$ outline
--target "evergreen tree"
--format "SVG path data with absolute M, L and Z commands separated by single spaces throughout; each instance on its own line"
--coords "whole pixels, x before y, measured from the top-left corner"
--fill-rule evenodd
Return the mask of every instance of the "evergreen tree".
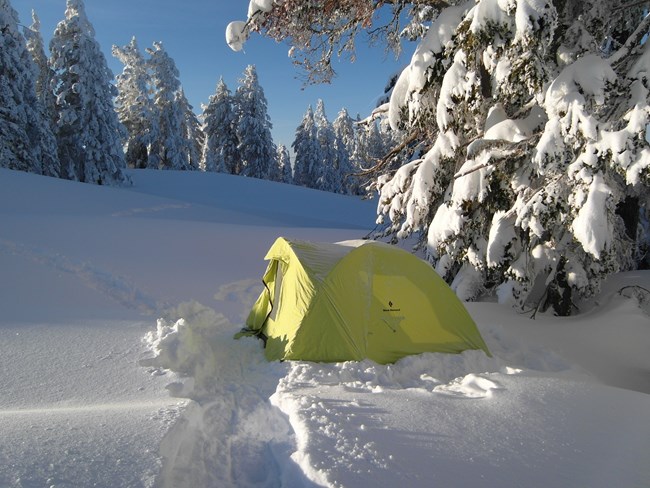
M 316 134 L 320 148 L 319 175 L 317 181 L 317 188 L 326 191 L 337 193 L 341 191 L 342 183 L 342 178 L 338 164 L 337 149 L 336 140 L 333 128 L 326 115 L 323 100 L 319 99 L 317 103 L 317 108 L 314 117 L 317 129 Z
M 647 214 L 647 200 L 640 199 L 650 182 L 643 141 L 650 112 L 647 85 L 642 74 L 648 71 L 647 50 L 639 41 L 648 28 L 647 16 L 636 34 L 633 29 L 643 17 L 640 7 L 623 8 L 623 2 L 555 2 L 526 7 L 488 9 L 484 0 L 471 9 L 469 4 L 451 8 L 437 18 L 415 54 L 411 64 L 401 75 L 391 96 L 389 118 L 392 126 L 416 135 L 431 123 L 434 129 L 426 131 L 429 152 L 412 160 L 381 184 L 382 213 L 392 216 L 391 228 L 400 238 L 420 229 L 431 260 L 462 297 L 471 299 L 493 290 L 501 300 L 521 307 L 551 304 L 557 314 L 566 315 L 573 311 L 576 297 L 591 297 L 609 273 L 638 266 L 638 211 Z M 604 39 L 621 41 L 620 50 L 607 52 Z M 533 294 L 536 283 L 547 283 L 543 294 Z M 454 37 L 434 36 L 443 25 Z M 424 88 L 422 73 L 424 69 L 431 74 Z
M 354 121 L 350 116 L 346 108 L 342 108 L 339 112 L 333 124 L 333 128 L 335 135 L 340 141 L 345 148 L 348 154 L 353 154 L 357 143 Z
M 518 306 L 551 304 L 559 315 L 572 312 L 577 299 L 593 296 L 609 273 L 648 265 L 646 252 L 650 237 L 643 227 L 649 216 L 650 158 L 646 138 L 650 112 L 649 96 L 650 46 L 643 38 L 650 28 L 650 16 L 644 15 L 645 3 L 625 0 L 556 0 L 534 1 L 458 0 L 434 3 L 415 1 L 381 2 L 315 0 L 307 6 L 298 0 L 288 0 L 272 5 L 248 19 L 247 30 L 265 33 L 277 40 L 291 39 L 312 79 L 332 78 L 331 54 L 354 50 L 354 38 L 361 28 L 384 35 L 389 47 L 399 48 L 397 32 L 420 41 L 411 61 L 395 82 L 386 111 L 392 128 L 403 131 L 402 140 L 375 163 L 381 215 L 386 219 L 387 233 L 397 239 L 416 237 L 432 263 L 464 300 L 491 293 Z M 405 29 L 400 24 L 405 17 L 409 22 Z
M 159 169 L 178 170 L 187 170 L 192 168 L 188 155 L 186 112 L 187 107 L 182 105 L 181 87 L 178 70 L 172 58 L 168 55 L 161 42 L 154 42 L 152 48 L 148 48 L 147 52 L 150 56 L 148 62 L 154 87 L 153 101 L 157 111 L 159 132 L 159 137 L 152 147 L 152 151 L 157 156 Z
M 48 58 L 45 52 L 44 43 L 40 31 L 40 22 L 36 13 L 32 10 L 32 25 L 24 31 L 27 48 L 31 55 L 37 70 L 37 75 L 35 87 L 37 96 L 40 102 L 43 124 L 42 128 L 43 136 L 42 141 L 45 147 L 42 151 L 43 157 L 42 171 L 44 175 L 56 177 L 60 177 L 60 163 L 58 159 L 56 138 L 54 134 L 56 129 L 56 101 L 52 88 L 54 77 L 54 73 L 50 67 Z
M 130 43 L 122 47 L 113 46 L 112 53 L 124 65 L 123 72 L 116 77 L 118 93 L 115 103 L 118 118 L 125 128 L 127 132 L 124 144 L 126 148 L 126 161 L 128 166 L 134 168 L 158 168 L 158 158 L 150 158 L 151 148 L 159 137 L 156 110 L 150 97 L 151 81 L 146 61 L 139 50 L 135 36 Z
M 277 147 L 277 153 L 278 177 L 277 181 L 284 183 L 292 183 L 293 179 L 292 171 L 289 152 L 287 148 L 284 144 L 279 144 Z
M 51 88 L 53 83 L 54 73 L 50 67 L 48 58 L 46 54 L 43 39 L 40 30 L 40 21 L 35 11 L 32 10 L 32 23 L 29 28 L 24 29 L 24 35 L 27 48 L 36 67 L 37 74 L 35 87 L 37 95 L 45 107 L 50 107 L 54 108 L 55 99 Z
M 299 126 L 297 127 L 294 141 L 292 145 L 295 155 L 294 171 L 293 176 L 294 180 L 294 184 L 317 189 L 320 163 L 322 161 L 321 150 L 317 135 L 317 129 L 312 108 L 313 107 L 309 106 Z
M 352 157 L 356 149 L 356 138 L 354 124 L 352 119 L 344 107 L 339 113 L 333 124 L 333 128 L 335 137 L 336 162 L 341 178 L 341 192 L 349 194 L 357 194 L 359 184 L 358 179 L 354 174 L 358 172 L 361 168 L 355 168 Z
M 44 115 L 44 109 L 36 94 L 37 71 L 27 47 L 25 39 L 18 29 L 18 16 L 8 0 L 0 0 L 0 161 L 0 166 L 18 170 L 50 175 L 58 175 L 58 161 L 49 124 Z
M 58 24 L 50 44 L 51 66 L 55 73 L 58 120 L 57 133 L 59 152 L 64 177 L 84 182 L 102 184 L 121 184 L 129 181 L 124 171 L 126 165 L 120 141 L 120 126 L 112 100 L 117 91 L 112 84 L 113 76 L 108 67 L 104 56 L 94 37 L 94 30 L 85 13 L 83 0 L 67 0 L 65 19 Z
M 205 171 L 215 171 L 238 175 L 241 169 L 238 153 L 238 141 L 236 131 L 236 117 L 233 108 L 233 102 L 231 93 L 222 77 L 217 85 L 215 94 L 210 97 L 208 105 L 204 107 L 203 116 L 204 124 L 203 128 L 204 138 L 201 167 Z
M 177 92 L 177 104 L 184 115 L 182 128 L 183 128 L 184 139 L 183 152 L 188 163 L 189 169 L 196 170 L 200 168 L 202 148 L 204 135 L 201 129 L 201 125 L 196 114 L 194 113 L 193 108 L 187 99 L 182 88 Z
M 269 177 L 271 168 L 275 165 L 276 149 L 272 139 L 271 131 L 272 125 L 267 112 L 267 102 L 262 88 L 259 83 L 256 70 L 253 65 L 249 65 L 246 69 L 235 94 L 235 104 L 237 112 L 237 134 L 239 142 L 238 148 L 242 163 L 241 175 L 265 179 Z
M 374 120 L 370 120 L 365 123 L 358 124 L 357 135 L 357 156 L 359 159 L 359 164 L 364 170 L 373 166 L 385 155 L 386 151 L 380 130 L 378 121 Z

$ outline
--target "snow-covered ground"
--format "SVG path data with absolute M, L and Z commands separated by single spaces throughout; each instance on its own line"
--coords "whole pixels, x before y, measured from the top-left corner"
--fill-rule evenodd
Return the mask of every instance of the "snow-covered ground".
M 457 355 L 425 354 L 385 366 L 372 363 L 314 364 L 301 362 L 267 363 L 256 339 L 231 340 L 260 290 L 264 254 L 278 235 L 331 242 L 362 237 L 373 227 L 375 203 L 268 182 L 216 174 L 132 171 L 133 187 L 120 189 L 80 184 L 0 169 L 0 487 L 398 487 L 639 487 L 650 486 L 650 301 L 636 298 L 634 285 L 650 290 L 650 272 L 625 273 L 611 278 L 596 302 L 581 304 L 584 314 L 564 320 L 540 313 L 535 320 L 492 302 L 467 304 L 495 357 L 489 358 L 476 351 Z

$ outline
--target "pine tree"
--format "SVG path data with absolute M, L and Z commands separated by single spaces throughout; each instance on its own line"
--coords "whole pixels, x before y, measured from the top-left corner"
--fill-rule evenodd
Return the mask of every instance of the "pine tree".
M 619 2 L 555 2 L 530 8 L 490 9 L 484 0 L 475 6 L 463 5 L 446 10 L 446 15 L 438 17 L 395 86 L 390 102 L 390 125 L 416 133 L 432 122 L 434 129 L 424 133 L 430 138 L 428 152 L 398 169 L 394 177 L 381 183 L 382 213 L 391 216 L 391 228 L 401 238 L 421 229 L 430 259 L 463 298 L 472 299 L 492 290 L 504 301 L 518 306 L 551 304 L 560 316 L 573 312 L 576 297 L 593 296 L 608 273 L 637 266 L 632 252 L 640 208 L 647 213 L 647 204 L 637 199 L 648 185 L 647 152 L 642 143 L 649 114 L 647 88 L 642 80 L 647 50 L 631 32 Z M 604 60 L 600 41 L 612 35 L 624 43 L 629 34 L 630 41 Z M 619 209 L 629 199 L 635 203 L 627 223 Z M 539 281 L 547 284 L 543 295 L 531 294 Z M 454 37 L 441 38 L 435 35 L 443 25 Z M 424 82 L 423 69 L 432 75 Z M 601 18 L 613 18 L 606 27 Z M 621 36 L 617 29 L 629 30 Z
M 354 124 L 352 119 L 348 114 L 347 109 L 343 108 L 339 113 L 333 124 L 333 128 L 335 137 L 336 161 L 337 166 L 342 179 L 341 184 L 341 192 L 349 194 L 357 194 L 359 185 L 358 179 L 354 174 L 358 172 L 361 168 L 355 168 L 352 157 L 356 149 L 356 138 Z
M 151 87 L 151 80 L 145 59 L 139 49 L 134 36 L 130 43 L 122 47 L 113 46 L 112 53 L 124 65 L 123 72 L 116 77 L 118 94 L 115 100 L 115 104 L 118 117 L 127 132 L 124 144 L 126 148 L 126 161 L 128 166 L 134 168 L 158 168 L 158 158 L 150 158 L 151 148 L 159 137 L 158 129 L 157 112 L 150 97 Z
M 333 124 L 335 135 L 340 141 L 345 148 L 348 154 L 354 153 L 356 144 L 356 133 L 353 119 L 350 116 L 346 108 L 342 108 L 339 112 Z
M 287 147 L 283 144 L 279 144 L 277 147 L 277 155 L 278 177 L 277 181 L 284 183 L 292 183 L 293 179 L 292 170 L 290 159 L 290 155 Z
M 233 107 L 233 101 L 231 93 L 222 77 L 217 85 L 215 94 L 210 97 L 208 105 L 204 107 L 203 116 L 204 124 L 203 128 L 204 138 L 201 166 L 204 171 L 214 171 L 238 175 L 241 169 L 238 151 L 238 141 L 236 131 L 236 117 Z
M 333 128 L 326 115 L 323 100 L 319 99 L 317 103 L 317 108 L 314 117 L 317 129 L 316 134 L 320 148 L 320 154 L 321 158 L 319 166 L 319 174 L 317 186 L 320 190 L 338 193 L 341 192 L 342 184 L 342 177 L 338 163 L 336 139 Z
M 471 299 L 490 292 L 519 307 L 551 304 L 559 315 L 574 312 L 576 300 L 593 296 L 609 273 L 648 265 L 647 252 L 650 236 L 642 226 L 649 221 L 650 155 L 645 137 L 650 116 L 649 92 L 650 44 L 643 40 L 650 26 L 644 3 L 625 0 L 578 0 L 512 1 L 480 0 L 437 2 L 343 2 L 286 0 L 252 16 L 246 25 L 248 32 L 259 31 L 280 41 L 291 39 L 312 80 L 332 78 L 331 54 L 354 50 L 354 38 L 361 28 L 385 37 L 389 47 L 399 47 L 399 32 L 419 42 L 411 61 L 395 82 L 386 110 L 392 128 L 404 132 L 401 140 L 375 163 L 381 214 L 392 239 L 416 238 L 432 263 L 463 299 Z M 400 21 L 407 17 L 409 24 L 404 29 Z
M 0 0 L 0 161 L 0 166 L 18 170 L 50 175 L 56 175 L 58 171 L 58 160 L 56 155 L 49 124 L 44 115 L 44 109 L 36 94 L 37 73 L 35 65 L 27 48 L 25 39 L 18 29 L 18 16 L 8 0 Z
M 360 166 L 364 169 L 372 167 L 385 155 L 386 151 L 383 139 L 379 127 L 379 122 L 375 120 L 371 120 L 366 123 L 359 124 L 357 132 L 357 148 Z
M 126 165 L 120 141 L 121 128 L 112 101 L 117 91 L 112 84 L 113 76 L 107 65 L 106 60 L 94 36 L 94 30 L 85 13 L 83 0 L 67 0 L 65 19 L 58 24 L 50 44 L 51 66 L 55 73 L 58 119 L 57 134 L 59 153 L 64 177 L 84 182 L 102 184 L 122 184 L 129 181 L 124 171 Z
M 184 97 L 181 93 L 181 84 L 179 78 L 179 72 L 172 58 L 168 55 L 161 42 L 154 42 L 153 47 L 146 50 L 150 57 L 147 63 L 151 71 L 154 88 L 153 101 L 157 111 L 159 132 L 159 137 L 152 148 L 158 160 L 159 169 L 178 170 L 187 170 L 192 169 L 191 162 L 188 157 L 186 114 L 187 107 L 180 103 Z
M 204 135 L 201 129 L 201 125 L 196 114 L 193 112 L 193 107 L 189 102 L 186 97 L 182 87 L 177 96 L 179 107 L 184 112 L 183 125 L 183 132 L 185 136 L 184 152 L 190 168 L 197 171 L 200 167 Z
M 44 175 L 55 177 L 59 177 L 61 168 L 57 152 L 57 143 L 55 135 L 56 107 L 56 101 L 52 88 L 54 73 L 49 65 L 49 61 L 45 52 L 44 43 L 40 31 L 40 22 L 36 13 L 32 10 L 32 25 L 24 30 L 27 48 L 30 53 L 36 67 L 37 75 L 35 87 L 37 96 L 40 102 L 41 117 L 43 121 L 42 130 L 42 142 L 44 146 L 42 150 L 42 170 Z
M 312 188 L 317 188 L 318 182 L 320 161 L 322 161 L 322 157 L 320 153 L 321 149 L 317 136 L 317 129 L 312 108 L 313 107 L 309 106 L 299 126 L 297 127 L 294 141 L 292 145 L 295 154 L 294 173 L 294 184 Z
M 256 70 L 253 65 L 249 65 L 246 69 L 235 94 L 235 103 L 237 114 L 237 134 L 239 142 L 238 148 L 242 163 L 241 175 L 263 179 L 269 178 L 271 168 L 275 165 L 276 149 L 272 139 L 271 131 L 272 125 L 267 110 L 267 102 L 262 88 L 259 83 Z
M 54 108 L 55 99 L 51 87 L 53 82 L 54 74 L 49 65 L 49 61 L 45 51 L 43 39 L 40 30 L 40 21 L 35 11 L 32 10 L 32 23 L 29 28 L 24 29 L 24 35 L 27 48 L 36 66 L 37 74 L 36 83 L 35 87 L 37 95 L 41 100 L 44 106 Z

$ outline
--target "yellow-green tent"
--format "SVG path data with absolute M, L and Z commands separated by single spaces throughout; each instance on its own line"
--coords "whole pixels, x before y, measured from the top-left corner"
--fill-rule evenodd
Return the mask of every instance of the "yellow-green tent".
M 281 238 L 272 245 L 265 258 L 270 261 L 263 279 L 265 288 L 250 312 L 243 335 L 258 335 L 266 341 L 265 353 L 268 360 L 302 360 L 328 362 L 369 359 L 382 364 L 393 362 L 405 356 L 425 352 L 459 353 L 469 349 L 481 349 L 489 355 L 488 349 L 472 319 L 456 295 L 428 264 L 410 253 L 390 245 L 369 241 L 336 244 L 314 243 Z

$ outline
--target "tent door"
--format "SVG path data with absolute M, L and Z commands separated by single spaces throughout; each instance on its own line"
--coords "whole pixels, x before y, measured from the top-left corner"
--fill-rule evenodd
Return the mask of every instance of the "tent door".
M 269 318 L 275 321 L 281 306 L 281 300 L 282 294 L 281 292 L 283 276 L 282 269 L 282 263 L 278 261 L 278 265 L 276 269 L 275 278 L 274 288 L 272 296 L 272 304 L 271 302 L 272 309 Z

